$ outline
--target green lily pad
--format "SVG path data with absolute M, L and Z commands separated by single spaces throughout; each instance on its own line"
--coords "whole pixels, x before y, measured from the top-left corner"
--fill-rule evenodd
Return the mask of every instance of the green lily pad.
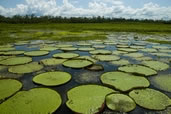
M 71 109 L 74 112 L 82 114 L 94 114 L 99 112 L 103 109 L 105 100 L 105 96 L 110 93 L 117 92 L 109 88 L 103 86 L 97 85 L 81 85 L 83 86 L 79 86 L 72 89 L 67 92 L 68 101 L 66 103 L 67 107 Z
M 129 52 L 121 51 L 113 51 L 112 54 L 117 55 L 127 54 Z
M 55 86 L 59 85 L 64 84 L 71 80 L 71 75 L 69 73 L 63 72 L 58 72 L 60 71 L 56 72 L 49 72 L 43 73 L 38 75 L 33 78 L 33 82 L 35 82 L 35 83 L 47 86 Z
M 88 60 L 94 63 L 96 63 L 98 61 L 89 56 L 79 56 L 81 57 L 77 57 L 77 59 Z
M 0 61 L 0 64 L 3 65 L 19 65 L 28 63 L 32 61 L 32 58 L 28 57 L 14 57 L 10 58 Z
M 16 57 L 14 56 L 0 56 L 0 61 L 10 58 Z
M 150 53 L 153 55 L 160 57 L 171 57 L 171 54 L 165 53 Z
M 165 63 L 158 61 L 143 61 L 142 64 L 144 64 L 144 65 L 149 67 L 155 70 L 160 71 L 165 70 L 169 68 L 169 65 Z
M 0 47 L 0 51 L 11 51 L 16 49 L 12 47 Z
M 55 47 L 61 48 L 72 47 L 74 45 L 66 44 L 59 44 Z
M 79 56 L 79 54 L 75 53 L 56 53 L 58 54 L 54 54 L 53 57 L 57 58 L 68 59 L 74 58 Z
M 103 66 L 99 64 L 94 64 L 91 66 L 86 68 L 89 70 L 94 71 L 99 71 L 104 70 Z
M 171 53 L 171 50 L 167 49 L 161 49 L 158 51 L 165 53 Z
M 8 67 L 4 66 L 0 66 L 0 71 L 6 69 Z
M 155 52 L 157 52 L 157 50 L 152 48 L 147 48 L 143 49 L 138 49 L 141 51 L 150 53 Z
M 84 48 L 78 48 L 79 51 L 94 51 L 96 49 L 92 48 L 86 48 L 82 47 Z
M 156 110 L 164 110 L 167 106 L 171 105 L 171 99 L 164 94 L 156 90 L 147 88 L 145 89 L 140 89 L 134 90 L 129 93 L 129 96 L 134 99 L 135 102 L 142 107 L 149 109 Z
M 111 94 L 107 96 L 106 99 L 106 103 L 108 108 L 115 111 L 124 112 L 128 112 L 134 110 L 136 108 L 136 104 L 135 103 L 131 98 L 126 95 L 122 94 Z
M 124 54 L 124 56 L 127 56 L 133 58 L 137 58 L 145 56 L 142 54 L 144 53 L 127 53 L 129 54 Z
M 169 47 L 163 46 L 152 46 L 153 48 L 160 49 L 169 49 Z
M 17 55 L 24 54 L 25 51 L 7 51 L 9 52 L 4 52 L 3 55 Z
M 112 64 L 120 66 L 131 64 L 130 63 L 128 60 L 122 59 L 121 60 L 113 61 L 110 63 Z
M 92 47 L 96 48 L 100 48 L 101 49 L 107 47 L 104 45 L 95 45 Z
M 64 48 L 60 48 L 60 50 L 67 51 L 73 51 L 77 50 L 77 48 L 71 47 L 68 47 Z
M 76 45 L 81 46 L 91 46 L 93 44 L 85 43 L 79 43 Z
M 130 46 L 130 48 L 137 49 L 144 49 L 146 47 L 142 46 Z
M 139 50 L 128 48 L 118 48 L 119 51 L 132 52 L 137 52 Z
M 42 63 L 47 66 L 56 65 L 62 64 L 63 62 L 67 60 L 68 59 L 60 59 L 50 58 L 48 59 L 44 59 L 40 61 Z
M 95 51 L 91 51 L 88 53 L 96 55 L 99 54 L 105 55 L 112 54 L 112 52 L 108 50 L 93 50 Z
M 39 49 L 42 51 L 53 51 L 59 49 L 55 47 L 44 47 Z
M 100 78 L 103 84 L 106 84 L 111 86 L 121 91 L 128 91 L 135 88 L 147 87 L 151 84 L 149 82 L 146 78 L 139 76 L 137 76 L 121 72 L 108 72 L 103 74 L 102 74 L 101 78 Z
M 69 60 L 67 61 L 66 61 L 62 64 L 66 67 L 75 68 L 83 68 L 89 66 L 93 64 L 91 61 L 85 60 Z
M 9 97 L 16 93 L 18 91 L 22 88 L 22 83 L 16 80 L 10 79 L 4 79 L 0 80 L 0 101 L 3 100 L 4 100 Z M 0 111 L 2 114 L 1 110 Z
M 118 45 L 115 47 L 120 48 L 129 48 L 129 46 L 127 45 Z
M 28 64 L 22 65 L 21 65 L 9 67 L 8 71 L 12 73 L 22 74 L 27 73 L 29 73 L 41 70 L 41 69 L 44 67 L 36 62 L 33 62 Z
M 103 42 L 101 41 L 93 41 L 90 43 L 95 44 L 103 44 Z
M 107 42 L 103 44 L 107 45 L 116 45 L 118 43 L 114 42 Z
M 119 60 L 121 58 L 119 56 L 113 55 L 93 55 L 92 57 L 98 60 L 103 61 L 110 61 Z
M 25 52 L 24 55 L 29 56 L 41 56 L 49 54 L 49 52 L 47 51 L 32 51 L 28 52 Z
M 156 71 L 150 68 L 144 66 L 138 65 L 126 65 L 128 66 L 123 66 L 118 68 L 118 70 L 129 73 L 137 74 L 147 76 L 155 75 L 158 73 Z
M 139 58 L 134 58 L 138 61 L 145 61 L 152 60 L 154 58 L 148 57 L 141 57 Z
M 58 109 L 62 102 L 61 99 L 60 95 L 56 91 L 46 88 L 36 88 L 28 91 L 21 91 L 17 93 L 17 94 L 13 96 L 9 99 L 1 104 L 0 105 L 0 109 L 2 114 L 36 114 L 50 114 L 54 112 Z M 15 106 L 15 111 L 14 109 Z
M 150 77 L 150 81 L 152 82 L 152 85 L 162 90 L 169 92 L 171 92 L 171 74 L 166 74 L 168 75 L 163 75 L 155 76 L 151 78 Z

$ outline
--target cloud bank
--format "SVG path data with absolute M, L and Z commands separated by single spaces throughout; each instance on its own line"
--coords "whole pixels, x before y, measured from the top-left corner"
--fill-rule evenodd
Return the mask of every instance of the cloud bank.
M 42 16 L 47 15 L 55 16 L 74 17 L 87 17 L 98 16 L 111 17 L 118 18 L 123 17 L 121 18 L 148 19 L 152 19 L 156 20 L 160 19 L 167 20 L 171 20 L 171 7 L 161 7 L 160 5 L 152 3 L 152 2 L 146 4 L 145 3 L 143 7 L 139 8 L 133 8 L 129 6 L 127 6 L 120 0 L 92 0 L 92 1 L 88 3 L 88 7 L 87 8 L 77 7 L 72 3 L 78 3 L 78 0 L 63 0 L 62 6 L 58 4 L 58 1 L 54 0 L 26 0 L 26 4 L 17 4 L 15 8 L 4 8 L 4 7 L 0 5 L 0 15 L 7 16 L 19 15 L 34 14 L 38 16 Z

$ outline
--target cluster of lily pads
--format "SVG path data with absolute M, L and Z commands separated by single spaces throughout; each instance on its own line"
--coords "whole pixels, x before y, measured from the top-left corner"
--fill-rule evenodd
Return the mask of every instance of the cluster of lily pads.
M 111 110 L 122 112 L 129 112 L 135 109 L 137 105 L 147 109 L 156 110 L 163 110 L 170 106 L 171 106 L 171 99 L 165 94 L 158 90 L 160 90 L 170 93 L 171 91 L 171 75 L 169 74 L 160 75 L 160 73 L 170 69 L 171 47 L 162 45 L 156 43 L 152 45 L 147 42 L 141 41 L 136 41 L 129 40 L 123 36 L 122 38 L 110 39 L 104 41 L 100 40 L 91 41 L 87 42 L 67 43 L 62 44 L 61 42 L 47 41 L 21 41 L 16 43 L 3 46 L 0 46 L 0 72 L 6 72 L 23 75 L 31 73 L 36 73 L 31 80 L 37 85 L 41 85 L 44 87 L 38 88 L 34 88 L 27 91 L 21 90 L 23 85 L 18 79 L 11 79 L 14 77 L 7 77 L 0 74 L 0 113 L 6 114 L 17 113 L 15 114 L 25 113 L 29 114 L 38 113 L 54 113 L 62 104 L 62 96 L 55 90 L 51 89 L 51 87 L 58 86 L 69 83 L 71 80 L 76 79 L 76 81 L 80 82 L 85 80 L 87 84 L 79 85 L 67 91 L 67 97 L 66 106 L 72 111 L 76 113 L 87 114 L 93 114 L 101 112 L 106 107 Z M 82 74 L 78 77 L 74 78 L 73 74 L 63 71 L 56 70 L 52 71 L 40 72 L 46 67 L 57 66 L 61 64 L 64 69 L 67 68 L 80 70 L 84 69 L 88 71 Z M 109 72 L 104 72 L 106 64 L 117 68 L 117 70 L 112 70 Z M 93 83 L 95 84 L 88 84 L 91 79 L 100 79 L 101 84 Z M 92 73 L 87 73 L 102 71 L 101 75 L 95 74 L 98 75 L 94 78 Z M 40 60 L 36 61 L 36 57 L 47 57 Z M 160 58 L 167 58 L 168 62 L 160 60 Z M 149 88 L 150 84 L 151 84 L 158 89 Z M 17 47 L 21 47 L 23 46 L 28 48 L 25 50 Z

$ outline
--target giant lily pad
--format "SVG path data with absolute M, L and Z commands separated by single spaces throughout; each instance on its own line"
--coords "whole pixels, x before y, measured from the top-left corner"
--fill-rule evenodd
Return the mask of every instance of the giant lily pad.
M 131 111 L 136 108 L 136 104 L 135 103 L 131 98 L 126 95 L 122 94 L 111 94 L 107 96 L 106 99 L 106 103 L 108 108 L 115 111 L 123 112 L 127 112 Z
M 145 56 L 146 57 L 134 58 L 138 61 L 146 61 L 154 59 L 153 58 Z
M 171 50 L 167 49 L 162 49 L 158 51 L 161 51 L 159 52 L 167 53 L 171 53 Z
M 152 83 L 152 85 L 162 90 L 166 91 L 171 92 L 171 74 L 167 74 L 169 75 L 163 75 L 155 76 L 150 79 Z
M 136 58 L 143 57 L 143 54 L 141 53 L 127 53 L 129 54 L 124 54 L 124 56 L 127 56 L 132 58 Z
M 118 48 L 119 51 L 132 52 L 137 52 L 139 50 L 128 48 Z
M 83 47 L 85 48 L 78 48 L 79 51 L 94 51 L 96 49 L 92 48 L 87 48 Z
M 60 48 L 72 47 L 74 45 L 66 44 L 58 44 L 57 47 Z
M 11 51 L 16 49 L 12 47 L 0 47 L 0 51 Z
M 140 51 L 151 53 L 153 52 L 157 52 L 157 50 L 152 48 L 146 48 L 144 49 L 140 49 Z
M 59 49 L 55 47 L 44 47 L 39 49 L 42 51 L 53 51 Z
M 121 51 L 116 51 L 116 50 L 112 52 L 112 54 L 117 55 L 127 54 L 129 52 Z
M 0 101 L 5 99 L 6 98 L 7 98 L 14 94 L 22 88 L 22 83 L 16 80 L 10 79 L 3 79 L 1 80 L 0 81 Z M 1 113 L 1 109 L 0 111 Z
M 160 71 L 165 70 L 169 68 L 169 65 L 165 63 L 158 61 L 143 61 L 142 63 L 146 66 L 147 66 L 155 70 Z
M 158 45 L 160 46 L 152 46 L 153 48 L 160 49 L 168 49 L 170 48 L 166 46 L 162 46 Z
M 0 105 L 0 112 L 3 114 L 48 114 L 48 113 L 50 114 L 54 112 L 58 109 L 61 104 L 61 99 L 60 95 L 56 91 L 46 88 L 36 88 L 28 91 L 21 91 L 19 92 L 15 95 L 6 101 L 1 104 Z
M 112 52 L 108 50 L 96 50 L 88 52 L 91 54 L 96 54 L 94 55 L 100 54 L 105 55 L 112 54 Z
M 119 56 L 113 55 L 93 55 L 92 57 L 98 60 L 103 61 L 110 61 L 119 60 L 121 58 Z
M 164 94 L 156 90 L 147 88 L 145 89 L 140 89 L 134 90 L 129 93 L 129 96 L 134 99 L 135 102 L 139 105 L 145 108 L 155 110 L 162 110 L 166 108 L 167 106 L 171 105 L 171 99 Z
M 68 59 L 74 58 L 79 56 L 79 54 L 75 53 L 56 53 L 58 54 L 54 54 L 53 57 L 57 58 Z
M 9 52 L 4 52 L 3 55 L 19 55 L 24 53 L 26 51 L 7 51 Z
M 76 58 L 79 59 L 88 60 L 94 63 L 96 63 L 98 61 L 89 56 L 81 56 Z
M 8 67 L 4 66 L 0 66 L 0 71 L 6 69 Z
M 24 55 L 29 56 L 41 56 L 49 54 L 49 52 L 47 51 L 32 51 L 28 52 L 25 52 Z
M 138 65 L 126 65 L 128 66 L 123 66 L 118 68 L 120 71 L 124 71 L 125 72 L 137 74 L 147 76 L 149 76 L 157 74 L 158 73 L 154 70 L 150 68 L 144 66 Z
M 131 64 L 130 63 L 128 60 L 122 59 L 121 60 L 113 61 L 110 63 L 112 64 L 120 66 Z
M 130 46 L 130 48 L 137 49 L 144 49 L 146 47 L 142 46 Z
M 147 87 L 150 85 L 147 79 L 143 77 L 137 76 L 136 76 L 129 74 L 121 72 L 109 72 L 102 74 L 101 78 L 100 78 L 102 82 L 103 83 L 111 86 L 121 91 L 128 91 L 134 88 Z
M 32 61 L 32 58 L 28 57 L 14 57 L 10 58 L 0 61 L 0 64 L 3 65 L 19 65 L 28 63 Z
M 93 44 L 85 43 L 79 43 L 76 45 L 81 46 L 91 46 Z
M 72 89 L 67 92 L 68 100 L 66 103 L 67 107 L 71 109 L 74 112 L 82 114 L 94 114 L 100 112 L 103 108 L 103 107 L 105 100 L 105 96 L 110 93 L 115 92 L 115 91 L 106 87 L 105 87 L 98 85 L 81 85 L 83 86 L 79 86 Z
M 63 84 L 68 82 L 69 80 L 70 82 L 71 76 L 69 73 L 63 72 L 58 72 L 60 71 L 56 72 L 49 72 L 43 73 L 38 75 L 33 78 L 33 82 L 35 82 L 35 83 L 47 86 L 55 86 Z
M 158 53 L 150 53 L 153 55 L 161 57 L 171 57 L 171 54 L 165 53 L 160 53 L 162 52 Z
M 107 47 L 104 45 L 95 45 L 92 47 L 96 48 L 100 48 L 101 49 Z
M 14 73 L 20 74 L 29 73 L 41 70 L 41 69 L 44 67 L 36 62 L 34 62 L 27 64 L 23 65 L 13 66 L 8 69 L 9 72 Z
M 56 65 L 62 64 L 63 62 L 67 60 L 68 59 L 60 59 L 50 58 L 48 59 L 44 59 L 40 61 L 42 63 L 47 66 Z
M 77 50 L 77 48 L 71 47 L 68 47 L 64 48 L 60 48 L 60 50 L 67 51 L 73 51 Z
M 93 64 L 91 61 L 85 60 L 69 60 L 67 61 L 66 61 L 62 64 L 66 67 L 75 68 L 83 68 L 89 66 Z

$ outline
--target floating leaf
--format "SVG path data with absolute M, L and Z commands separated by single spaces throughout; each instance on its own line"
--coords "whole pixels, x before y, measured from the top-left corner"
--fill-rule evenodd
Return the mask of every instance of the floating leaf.
M 163 75 L 155 76 L 151 78 L 150 79 L 152 83 L 152 85 L 162 90 L 166 91 L 171 92 L 171 74 L 166 74 L 168 75 Z
M 14 57 L 10 58 L 0 61 L 0 64 L 3 65 L 19 65 L 28 63 L 32 61 L 32 58 L 28 57 Z
M 74 58 L 79 56 L 79 54 L 75 53 L 56 53 L 58 54 L 54 54 L 53 57 L 57 58 L 68 59 Z
M 135 103 L 131 98 L 126 95 L 122 94 L 109 94 L 111 95 L 107 95 L 106 100 L 107 107 L 112 110 L 122 112 L 128 112 L 134 110 L 136 108 L 136 104 Z
M 74 45 L 66 44 L 58 44 L 57 47 L 60 48 L 72 47 Z
M 99 54 L 105 55 L 112 54 L 112 52 L 108 50 L 93 50 L 95 51 L 91 51 L 88 53 L 96 55 Z
M 13 66 L 8 69 L 9 72 L 14 73 L 20 74 L 29 73 L 41 70 L 41 69 L 44 67 L 36 62 L 34 62 L 27 64 L 23 65 Z
M 105 48 L 107 46 L 103 45 L 95 45 L 92 47 L 97 48 Z
M 138 65 L 126 65 L 128 66 L 123 66 L 118 68 L 118 70 L 125 72 L 137 74 L 147 76 L 149 76 L 157 74 L 158 73 L 154 70 L 150 68 L 144 66 Z
M 154 58 L 148 57 L 141 57 L 139 58 L 134 58 L 138 61 L 145 61 L 152 60 Z
M 128 91 L 134 88 L 147 87 L 150 85 L 148 80 L 146 78 L 139 76 L 137 76 L 121 72 L 108 72 L 103 74 L 102 74 L 101 78 L 100 78 L 103 84 L 106 84 L 111 86 L 121 91 Z
M 73 51 L 77 50 L 77 48 L 71 47 L 68 47 L 64 48 L 60 48 L 60 50 L 67 51 Z
M 7 51 L 9 52 L 4 52 L 3 55 L 17 55 L 24 54 L 25 51 Z
M 161 57 L 171 57 L 171 54 L 165 53 L 152 53 L 150 54 L 155 55 Z
M 91 46 L 93 44 L 85 43 L 79 43 L 76 45 L 81 46 Z
M 146 47 L 142 46 L 130 46 L 130 48 L 137 49 L 144 49 Z
M 24 55 L 29 56 L 41 56 L 49 54 L 49 52 L 47 51 L 32 51 L 28 52 L 25 52 Z
M 11 51 L 16 49 L 12 47 L 0 47 L 0 51 Z
M 144 53 L 127 53 L 129 54 L 124 54 L 124 56 L 127 56 L 133 58 L 137 58 L 145 56 L 142 54 Z
M 139 50 L 128 48 L 118 48 L 119 51 L 132 52 L 137 52 Z
M 0 66 L 0 71 L 6 69 L 8 67 L 4 66 Z
M 79 51 L 94 51 L 96 49 L 92 48 L 87 48 L 83 47 L 85 48 L 78 48 Z
M 112 64 L 121 66 L 130 64 L 131 63 L 127 60 L 121 59 L 122 60 L 112 61 L 111 64 Z
M 149 67 L 155 70 L 160 71 L 165 70 L 169 68 L 169 65 L 165 63 L 157 61 L 143 61 L 142 64 L 144 64 L 144 65 Z
M 111 53 L 117 55 L 127 54 L 129 52 L 121 51 L 116 51 L 116 50 Z
M 141 51 L 150 53 L 155 52 L 157 52 L 157 50 L 152 48 L 147 48 L 143 49 L 138 49 Z
M 135 102 L 139 105 L 145 108 L 155 110 L 164 110 L 167 106 L 171 105 L 171 99 L 164 94 L 156 90 L 147 88 L 145 89 L 140 89 L 134 90 L 129 93 L 129 96 L 134 99 Z
M 33 78 L 33 82 L 35 82 L 35 83 L 47 86 L 55 86 L 60 85 L 66 83 L 71 80 L 71 75 L 69 73 L 63 72 L 58 72 L 60 71 L 56 72 L 49 72 L 43 73 L 38 75 Z
M 37 88 L 27 91 L 21 91 L 19 92 L 15 95 L 10 98 L 6 101 L 1 104 L 0 105 L 0 110 L 2 114 L 50 114 L 54 112 L 58 109 L 62 102 L 61 99 L 60 95 L 56 91 L 46 88 Z M 14 108 L 15 106 L 15 110 Z
M 129 46 L 127 45 L 118 45 L 115 47 L 120 48 L 129 48 Z
M 153 48 L 160 49 L 169 49 L 169 47 L 163 46 L 152 46 Z
M 68 59 L 60 59 L 50 58 L 48 59 L 44 59 L 40 61 L 42 63 L 47 66 L 56 65 L 62 64 L 63 62 L 67 60 Z
M 94 59 L 89 56 L 81 56 L 76 58 L 79 59 L 88 60 L 94 63 L 96 63 L 98 61 Z
M 86 68 L 89 70 L 94 71 L 99 71 L 104 70 L 103 66 L 99 64 L 94 64 L 91 66 Z
M 69 60 L 67 61 L 66 61 L 62 64 L 66 67 L 75 68 L 83 68 L 89 66 L 93 64 L 91 61 L 85 60 Z
M 42 51 L 53 51 L 59 49 L 55 47 L 44 47 L 39 49 Z
M 94 114 L 100 112 L 103 108 L 103 107 L 105 100 L 105 96 L 110 93 L 115 92 L 115 91 L 106 87 L 105 87 L 98 85 L 81 85 L 83 86 L 79 86 L 72 89 L 67 92 L 68 100 L 66 103 L 67 107 L 71 109 L 74 112 L 82 114 Z
M 93 55 L 92 57 L 98 60 L 103 61 L 110 61 L 119 60 L 121 58 L 119 56 L 113 55 Z
M 9 97 L 14 94 L 22 88 L 22 83 L 16 80 L 10 79 L 4 79 L 0 80 L 0 101 L 5 99 Z M 1 110 L 0 108 L 0 111 L 2 114 Z

